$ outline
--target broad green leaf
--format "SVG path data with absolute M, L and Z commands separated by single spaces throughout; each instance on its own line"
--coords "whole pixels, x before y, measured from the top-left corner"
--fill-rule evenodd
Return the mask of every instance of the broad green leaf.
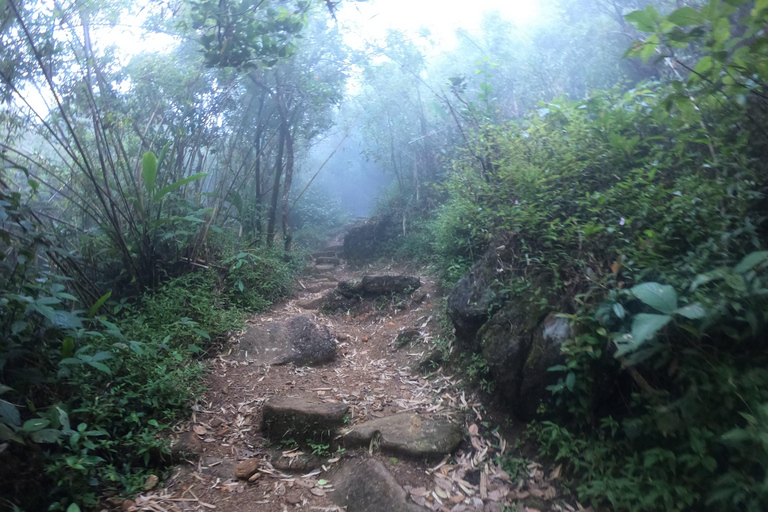
M 14 432 L 9 426 L 4 423 L 0 422 L 0 441 L 5 441 L 12 440 L 20 444 L 25 444 L 23 439 Z
M 642 314 L 638 314 L 633 318 L 632 332 L 632 336 L 634 344 L 634 349 L 636 349 L 647 341 L 653 338 L 657 332 L 669 323 L 673 318 L 668 315 Z
M 624 16 L 626 20 L 633 24 L 640 30 L 644 32 L 653 32 L 655 28 L 655 23 L 649 13 L 645 11 L 637 10 L 639 11 L 634 11 Z
M 93 367 L 109 375 L 111 375 L 111 371 L 107 366 L 102 363 L 93 361 L 89 361 L 88 364 Z
M 143 155 L 142 164 L 142 176 L 148 193 L 151 197 L 153 195 L 157 174 L 157 159 L 154 153 L 148 152 Z
M 62 358 L 69 358 L 73 357 L 75 345 L 74 338 L 70 336 L 65 338 L 62 342 L 62 346 L 61 351 Z
M 17 427 L 21 425 L 21 419 L 20 414 L 16 406 L 5 400 L 0 400 L 0 422 Z
M 677 307 L 678 302 L 677 298 L 677 294 L 672 286 L 659 284 L 654 282 L 639 284 L 631 289 L 632 294 L 644 303 L 666 314 L 671 314 Z
M 50 421 L 46 419 L 40 418 L 33 418 L 25 422 L 21 428 L 22 431 L 27 432 L 35 432 L 41 430 L 49 425 Z
M 98 310 L 111 296 L 111 290 L 97 300 L 97 302 L 89 309 L 88 314 L 88 318 L 93 318 L 95 314 Z
M 68 508 L 66 512 L 81 512 L 81 510 L 79 506 L 75 503 L 72 503 Z
M 694 303 L 683 307 L 676 310 L 675 313 L 690 319 L 694 320 L 704 318 L 706 315 L 706 311 L 702 305 L 698 303 Z
M 649 58 L 654 54 L 659 43 L 659 38 L 656 34 L 652 34 L 654 35 L 649 36 L 643 44 L 644 46 L 640 52 L 640 56 L 644 62 L 648 62 Z
M 752 269 L 756 266 L 768 260 L 768 251 L 760 251 L 756 252 L 753 252 L 748 255 L 742 259 L 740 263 L 734 267 L 734 270 L 739 273 L 743 273 L 748 271 Z
M 704 56 L 698 61 L 694 67 L 694 72 L 701 74 L 705 74 L 712 69 L 713 65 L 713 58 L 710 56 Z
M 704 19 L 698 11 L 691 7 L 683 7 L 671 13 L 668 17 L 669 20 L 676 25 L 683 27 L 688 26 L 699 25 L 703 23 Z
M 170 192 L 183 186 L 191 182 L 198 180 L 207 176 L 207 173 L 199 173 L 182 179 L 172 184 L 162 188 L 157 192 L 157 199 L 160 199 Z

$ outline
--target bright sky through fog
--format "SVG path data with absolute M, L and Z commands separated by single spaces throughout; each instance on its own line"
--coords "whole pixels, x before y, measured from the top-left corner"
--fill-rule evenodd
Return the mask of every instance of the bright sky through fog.
M 427 28 L 437 44 L 453 46 L 455 30 L 461 28 L 471 31 L 479 29 L 484 13 L 496 10 L 502 17 L 520 25 L 526 25 L 535 21 L 539 13 L 540 0 L 474 0 L 470 2 L 463 0 L 377 0 L 358 2 L 348 0 L 342 3 L 338 15 L 340 23 L 344 26 L 349 26 L 355 32 L 350 38 L 349 44 L 359 44 L 361 38 L 369 41 L 384 38 L 388 29 L 400 30 L 414 37 L 418 35 L 421 28 Z

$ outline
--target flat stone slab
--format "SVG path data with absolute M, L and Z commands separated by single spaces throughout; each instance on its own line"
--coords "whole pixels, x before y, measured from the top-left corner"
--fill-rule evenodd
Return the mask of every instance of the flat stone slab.
M 460 443 L 462 436 L 461 428 L 457 425 L 446 420 L 422 418 L 416 413 L 404 413 L 388 417 L 372 420 L 355 426 L 345 435 L 344 442 L 350 446 L 368 446 L 374 436 L 378 438 L 379 448 L 384 452 L 415 458 L 439 458 L 452 452 Z
M 349 297 L 356 295 L 367 297 L 375 297 L 383 295 L 402 293 L 409 293 L 417 289 L 421 286 L 421 282 L 419 278 L 410 276 L 396 275 L 386 275 L 370 276 L 366 275 L 358 282 L 339 282 L 338 287 L 338 292 L 343 295 Z
M 298 316 L 285 321 L 269 324 L 265 326 L 254 326 L 249 328 L 241 340 L 236 358 L 241 361 L 255 362 L 264 365 L 280 365 L 290 363 L 294 363 L 298 365 L 313 365 L 328 362 L 335 359 L 336 347 L 333 337 L 327 327 L 312 322 L 308 317 Z
M 347 461 L 334 474 L 329 477 L 336 490 L 329 495 L 335 504 L 351 512 L 424 512 L 426 509 L 407 501 L 407 494 L 385 467 L 373 458 L 362 461 Z
M 333 265 L 335 266 L 340 264 L 340 259 L 336 257 L 317 257 L 315 260 L 316 265 Z
M 270 399 L 263 405 L 261 428 L 263 434 L 273 440 L 285 440 L 292 439 L 298 443 L 303 444 L 310 441 L 331 440 L 339 428 L 344 425 L 350 407 L 344 403 L 325 403 L 307 398 L 295 396 L 278 396 Z

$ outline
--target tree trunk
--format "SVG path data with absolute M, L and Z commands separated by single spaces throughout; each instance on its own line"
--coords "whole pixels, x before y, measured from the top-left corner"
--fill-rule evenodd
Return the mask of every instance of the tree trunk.
M 284 249 L 286 253 L 290 253 L 292 242 L 292 235 L 291 228 L 288 221 L 289 211 L 288 204 L 292 183 L 294 164 L 294 156 L 293 139 L 290 127 L 287 122 L 283 124 L 284 137 L 286 148 L 286 156 L 285 177 L 284 181 L 281 205 L 282 213 L 282 223 L 284 242 Z
M 268 216 L 267 239 L 267 246 L 272 247 L 274 242 L 275 228 L 278 203 L 280 186 L 280 181 L 282 173 L 283 153 L 285 142 L 285 134 L 281 127 L 278 143 L 277 154 L 275 166 L 275 171 L 269 212 Z

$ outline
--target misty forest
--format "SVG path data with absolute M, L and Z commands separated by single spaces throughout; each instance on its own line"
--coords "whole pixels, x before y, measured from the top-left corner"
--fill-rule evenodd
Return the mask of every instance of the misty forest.
M 768 509 L 768 346 L 768 231 L 768 0 L 138 0 L 0 0 L 0 509 L 11 511 L 287 512 L 293 510 L 368 512 L 762 512 Z

